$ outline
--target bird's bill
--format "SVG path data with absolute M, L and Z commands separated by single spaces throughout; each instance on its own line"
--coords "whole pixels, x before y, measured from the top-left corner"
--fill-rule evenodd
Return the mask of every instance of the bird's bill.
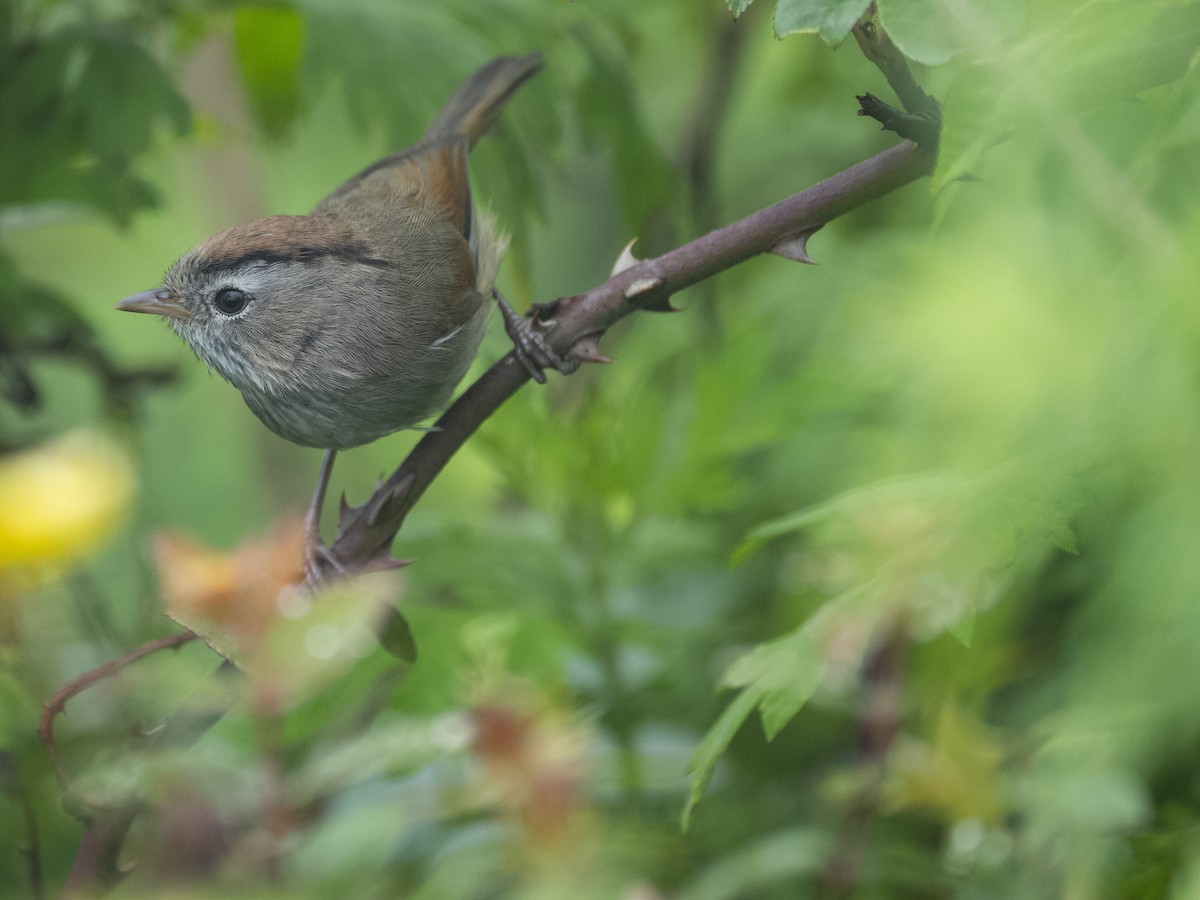
M 166 289 L 153 289 L 135 294 L 124 299 L 115 305 L 116 310 L 154 314 L 169 318 L 182 319 L 192 318 L 192 313 L 183 306 L 178 297 Z

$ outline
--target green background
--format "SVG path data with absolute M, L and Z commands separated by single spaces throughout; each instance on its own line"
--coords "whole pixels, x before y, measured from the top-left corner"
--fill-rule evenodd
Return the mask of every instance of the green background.
M 809 244 L 817 267 L 758 257 L 675 298 L 684 313 L 630 317 L 600 344 L 618 362 L 522 389 L 457 456 L 410 516 L 394 550 L 409 566 L 400 603 L 421 653 L 410 669 L 379 650 L 297 695 L 283 725 L 282 785 L 295 810 L 276 881 L 265 878 L 250 849 L 266 752 L 253 715 L 241 705 L 187 754 L 138 754 L 129 739 L 204 690 L 216 658 L 201 645 L 149 660 L 73 702 L 58 729 L 68 766 L 106 797 L 146 796 L 168 824 L 212 810 L 227 826 L 233 857 L 194 879 L 195 896 L 646 897 L 1187 897 L 1199 890 L 1200 694 L 1193 686 L 1200 641 L 1200 88 L 1195 65 L 1200 8 L 1189 2 L 890 2 L 879 14 L 925 87 L 945 104 L 942 150 L 935 175 L 826 226 Z M 775 202 L 896 143 L 856 114 L 855 94 L 895 98 L 847 33 L 863 3 L 807 0 L 725 5 L 713 2 L 295 2 L 25 2 L 0 10 L 0 311 L 6 355 L 39 386 L 38 410 L 0 403 L 0 436 L 9 451 L 88 423 L 116 434 L 137 466 L 138 498 L 103 550 L 52 585 L 10 601 L 0 661 L 1 884 L 28 895 L 30 816 L 50 894 L 64 881 L 79 838 L 35 734 L 38 707 L 63 682 L 168 630 L 146 549 L 152 532 L 170 528 L 231 549 L 305 506 L 321 454 L 279 440 L 160 323 L 112 311 L 119 298 L 155 285 L 169 262 L 211 232 L 261 214 L 305 212 L 346 175 L 416 138 L 457 83 L 493 55 L 542 49 L 547 63 L 472 156 L 474 191 L 515 238 L 499 286 L 519 308 L 598 285 L 631 237 L 644 258 Z M 572 812 L 586 825 L 551 840 L 486 791 L 489 751 L 460 738 L 479 710 L 510 706 L 534 723 L 533 745 L 551 753 L 566 722 Z M 64 327 L 123 369 L 169 364 L 179 372 L 172 385 L 116 398 L 81 356 L 37 354 L 38 336 Z M 402 433 L 340 456 L 332 489 L 359 503 L 420 436 Z M 159 896 L 177 878 L 148 825 L 130 837 L 142 864 L 120 893 Z M 508 350 L 495 320 L 473 374 Z M 873 710 L 899 730 L 877 747 L 864 737 Z

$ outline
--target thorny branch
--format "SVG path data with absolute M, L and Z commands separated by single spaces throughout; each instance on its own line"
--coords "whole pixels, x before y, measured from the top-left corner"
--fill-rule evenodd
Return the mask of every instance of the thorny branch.
M 116 659 L 82 674 L 58 690 L 44 705 L 38 728 L 39 737 L 46 748 L 56 775 L 73 810 L 86 824 L 85 832 L 63 891 L 63 897 L 81 897 L 105 890 L 118 882 L 122 875 L 119 865 L 119 857 L 124 838 L 138 811 L 136 803 L 111 807 L 94 803 L 76 795 L 73 780 L 62 763 L 53 734 L 54 719 L 65 711 L 66 703 L 88 688 L 111 677 L 143 658 L 164 649 L 175 649 L 197 638 L 197 634 L 186 630 L 178 633 L 153 640 Z
M 935 160 L 907 141 L 772 206 L 705 235 L 659 257 L 642 261 L 622 257 L 629 265 L 592 290 L 535 307 L 531 316 L 553 349 L 561 355 L 587 361 L 598 357 L 597 342 L 615 322 L 638 309 L 668 311 L 670 296 L 756 255 L 771 252 L 808 263 L 805 245 L 809 237 L 829 221 L 930 173 Z M 397 469 L 360 507 L 342 506 L 337 537 L 330 549 L 332 558 L 347 571 L 355 571 L 392 565 L 389 548 L 410 509 L 464 441 L 530 377 L 511 352 L 485 372 L 444 414 Z
M 44 705 L 37 732 L 45 747 L 60 784 L 69 796 L 72 792 L 73 781 L 62 763 L 53 734 L 54 719 L 60 714 L 64 713 L 67 702 L 88 688 L 111 677 L 144 657 L 165 649 L 175 649 L 199 637 L 196 633 L 186 630 L 178 633 L 153 640 L 118 658 L 86 672 L 72 680 L 57 691 Z
M 865 56 L 881 70 L 905 107 L 902 126 L 921 142 L 921 148 L 907 141 L 781 202 L 707 234 L 660 257 L 640 262 L 623 253 L 611 278 L 588 292 L 536 306 L 531 312 L 535 327 L 542 331 L 552 349 L 567 359 L 602 362 L 596 343 L 615 322 L 636 309 L 670 311 L 669 297 L 753 256 L 768 252 L 808 263 L 807 240 L 827 222 L 932 172 L 936 156 L 922 149 L 936 141 L 941 119 L 941 105 L 918 85 L 904 57 L 879 24 L 874 3 L 852 29 Z M 350 572 L 397 565 L 388 550 L 411 507 L 466 439 L 529 378 L 511 352 L 485 373 L 445 413 L 400 466 L 360 507 L 341 506 L 337 536 L 328 557 L 329 568 Z M 868 105 L 886 105 L 871 96 L 859 114 L 867 114 Z

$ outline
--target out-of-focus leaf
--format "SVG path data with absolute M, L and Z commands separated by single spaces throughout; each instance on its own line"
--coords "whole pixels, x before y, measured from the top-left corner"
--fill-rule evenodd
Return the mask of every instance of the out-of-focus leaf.
M 216 552 L 183 535 L 161 534 L 155 542 L 155 557 L 168 617 L 199 634 L 212 648 L 248 673 L 255 696 L 273 709 L 282 703 L 289 705 L 375 649 L 378 629 L 398 589 L 393 572 L 373 573 L 331 583 L 313 597 L 301 591 L 303 527 L 297 522 L 284 522 L 264 539 L 247 541 L 231 553 Z
M 736 662 L 722 679 L 722 686 L 749 689 L 759 696 L 759 706 L 767 739 L 771 741 L 811 697 L 820 681 L 821 664 L 816 643 L 806 628 L 801 628 L 789 635 L 758 647 Z
M 379 633 L 380 644 L 388 653 L 409 664 L 416 662 L 418 650 L 416 642 L 409 624 L 399 610 L 393 609 L 388 611 Z
M 734 552 L 733 559 L 740 563 L 767 541 L 795 532 L 806 531 L 815 587 L 836 593 L 868 589 L 918 615 L 920 633 L 949 631 L 969 643 L 976 613 L 992 604 L 1003 581 L 999 574 L 1012 564 L 1023 546 L 1042 556 L 1054 548 L 1076 553 L 1072 518 L 1078 507 L 1076 470 L 1088 457 L 1077 450 L 1033 453 L 970 478 L 946 474 L 891 479 L 848 492 L 824 504 L 759 525 Z M 836 560 L 836 577 L 821 576 L 824 560 Z
M 981 163 L 985 154 L 992 149 L 1002 134 L 1014 126 L 1005 101 L 1005 91 L 997 73 L 988 67 L 980 65 L 958 66 L 958 75 L 945 98 L 937 165 L 932 177 L 932 191 L 938 192 L 954 181 L 971 176 L 981 177 Z
M 189 108 L 170 76 L 144 48 L 131 41 L 105 40 L 102 35 L 91 35 L 76 47 L 85 60 L 76 82 L 67 71 L 67 85 L 79 90 L 68 102 L 68 111 L 83 118 L 85 149 L 107 164 L 126 165 L 133 157 L 150 148 L 160 124 L 166 124 L 178 134 L 184 133 L 190 124 Z
M 309 760 L 296 779 L 299 795 L 306 800 L 315 800 L 357 784 L 387 776 L 395 776 L 463 752 L 469 747 L 473 731 L 470 721 L 461 714 L 448 714 L 422 719 L 407 717 L 382 721 L 374 725 L 369 732 L 335 744 L 322 743 L 313 747 Z
M 794 884 L 820 870 L 831 849 L 832 839 L 828 832 L 814 828 L 801 828 L 769 835 L 744 846 L 734 848 L 703 871 L 685 894 L 692 900 L 733 900 L 782 884 Z
M 891 479 L 876 484 L 853 489 L 825 503 L 765 522 L 755 527 L 733 554 L 734 561 L 741 561 L 767 541 L 811 527 L 824 524 L 840 529 L 839 522 L 876 516 L 885 509 L 896 509 L 909 504 L 936 501 L 963 489 L 964 481 L 947 475 L 931 475 Z
M 256 116 L 268 136 L 278 138 L 285 134 L 294 119 L 299 105 L 300 89 L 299 79 L 305 39 L 305 21 L 293 8 L 280 7 L 245 7 L 238 9 L 234 16 L 234 44 L 240 73 Z
M 183 134 L 191 123 L 188 106 L 161 65 L 136 41 L 116 30 L 64 30 L 7 59 L 7 69 L 0 81 L 0 203 L 27 204 L 52 199 L 91 205 L 123 223 L 134 210 L 151 204 L 156 196 L 148 185 L 132 173 L 133 160 L 148 150 L 163 126 Z
M 682 815 L 682 826 L 686 831 L 690 824 L 692 812 L 701 799 L 711 780 L 717 764 L 735 735 L 745 721 L 754 711 L 760 698 L 751 691 L 746 690 L 737 695 L 711 727 L 692 755 L 689 765 L 689 773 L 692 778 L 691 788 Z
M 910 59 L 928 65 L 942 65 L 959 53 L 968 52 L 978 55 L 994 53 L 1015 35 L 1024 18 L 1024 9 L 1022 0 L 878 0 L 879 15 L 884 28 L 900 50 Z
M 691 813 L 706 789 L 718 761 L 741 726 L 756 708 L 760 711 L 768 741 L 772 740 L 806 703 L 819 685 L 822 667 L 810 622 L 790 634 L 755 648 L 733 665 L 722 680 L 722 686 L 742 688 L 741 692 L 728 706 L 697 747 L 689 764 L 692 785 L 683 814 L 683 826 L 688 827 Z
M 585 140 L 611 154 L 612 164 L 622 210 L 631 229 L 636 233 L 644 228 L 648 217 L 663 208 L 675 194 L 676 175 L 643 122 L 643 114 L 637 100 L 637 88 L 631 81 L 628 66 L 622 54 L 590 33 L 581 33 L 579 37 L 587 53 L 587 69 L 576 96 L 580 124 Z
M 775 11 L 774 22 L 775 33 L 780 37 L 798 33 L 818 33 L 827 44 L 837 47 L 849 34 L 856 21 L 862 16 L 871 0 L 779 0 Z
M 917 807 L 932 810 L 949 823 L 965 819 L 976 819 L 988 825 L 998 824 L 1006 811 L 1003 800 L 1001 768 L 1004 750 L 998 736 L 963 709 L 947 704 L 939 712 L 930 742 L 922 742 L 912 738 L 902 738 L 893 755 L 884 792 L 890 806 L 897 809 Z

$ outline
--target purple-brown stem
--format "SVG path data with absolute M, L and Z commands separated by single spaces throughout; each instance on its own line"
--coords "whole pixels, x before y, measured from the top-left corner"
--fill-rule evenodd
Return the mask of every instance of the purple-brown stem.
M 593 290 L 538 306 L 535 317 L 551 347 L 561 355 L 581 357 L 618 320 L 639 309 L 666 309 L 673 294 L 799 236 L 810 234 L 831 220 L 930 173 L 935 160 L 906 141 L 781 202 L 707 234 L 657 258 L 642 261 L 617 273 Z M 385 483 L 363 505 L 343 509 L 331 555 L 350 572 L 386 564 L 391 543 L 409 511 L 459 447 L 504 402 L 530 378 L 511 352 L 485 372 L 444 414 Z
M 58 690 L 44 705 L 38 731 L 64 792 L 86 821 L 85 833 L 63 890 L 63 898 L 85 897 L 104 892 L 118 882 L 122 876 L 118 863 L 124 837 L 138 810 L 135 803 L 112 807 L 93 804 L 75 794 L 73 780 L 67 772 L 59 754 L 53 732 L 54 719 L 65 710 L 66 703 L 88 688 L 111 677 L 144 657 L 165 649 L 175 649 L 197 638 L 197 633 L 185 631 L 153 640 L 114 660 L 81 674 Z
M 68 701 L 90 687 L 113 676 L 144 657 L 165 649 L 175 649 L 199 637 L 196 633 L 187 630 L 153 640 L 116 659 L 81 674 L 55 692 L 45 704 L 39 721 L 38 734 L 46 749 L 60 784 L 69 795 L 72 788 L 72 780 L 62 763 L 53 734 L 53 725 L 55 717 L 64 712 Z
M 878 812 L 887 771 L 887 762 L 903 721 L 903 698 L 909 646 L 908 620 L 904 615 L 896 615 L 883 629 L 863 668 L 863 693 L 858 721 L 858 740 L 857 753 L 863 772 L 863 784 L 847 802 L 833 848 L 827 858 L 817 887 L 820 900 L 839 900 L 852 896 L 862 881 L 871 825 Z

